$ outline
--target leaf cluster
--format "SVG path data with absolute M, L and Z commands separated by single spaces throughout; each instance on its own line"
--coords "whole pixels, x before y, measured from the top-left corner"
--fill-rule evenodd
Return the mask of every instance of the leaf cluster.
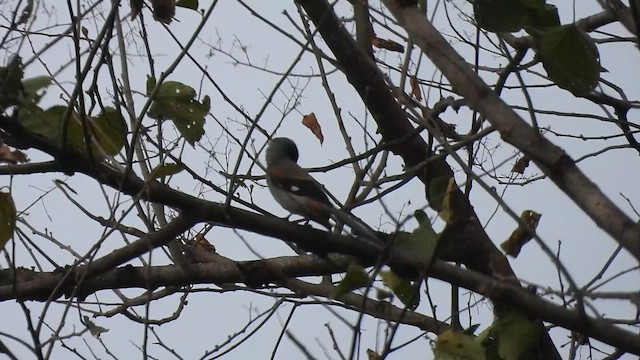
M 601 68 L 598 50 L 592 38 L 574 24 L 561 25 L 557 9 L 555 5 L 546 4 L 546 0 L 476 0 L 474 4 L 474 13 L 477 24 L 485 30 L 496 33 L 510 33 L 524 30 L 533 36 L 537 49 L 539 57 L 551 81 L 560 87 L 569 91 L 578 96 L 587 94 L 594 89 L 598 82 Z

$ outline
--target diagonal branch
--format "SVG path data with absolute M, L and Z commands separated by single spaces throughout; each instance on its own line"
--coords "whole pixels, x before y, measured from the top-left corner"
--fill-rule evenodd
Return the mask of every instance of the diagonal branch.
M 418 168 L 416 175 L 425 185 L 426 194 L 432 179 L 453 177 L 453 170 L 442 157 L 435 157 L 425 163 L 425 159 L 430 158 L 432 152 L 427 143 L 419 135 L 394 97 L 386 83 L 380 70 L 370 58 L 358 48 L 355 42 L 326 1 L 296 0 L 305 10 L 340 64 L 342 70 L 350 83 L 359 94 L 378 126 L 378 130 L 390 150 L 395 154 L 401 156 L 407 168 Z M 468 267 L 481 273 L 509 277 L 514 275 L 505 257 L 495 246 L 486 234 L 466 196 L 456 187 L 450 194 L 451 206 L 454 210 L 452 224 L 447 231 L 447 240 L 456 246 L 457 251 L 445 254 L 446 259 L 463 263 Z
M 453 171 L 444 159 L 436 158 L 421 165 L 433 153 L 423 138 L 417 135 L 412 124 L 392 94 L 376 64 L 359 49 L 326 0 L 294 0 L 303 7 L 315 25 L 327 45 L 333 52 L 349 82 L 359 94 L 378 126 L 378 130 L 387 144 L 394 143 L 390 148 L 395 154 L 401 156 L 407 168 L 420 167 L 417 176 L 425 185 L 425 194 L 428 194 L 429 184 L 435 179 L 445 177 L 453 177 Z M 450 193 L 450 205 L 453 210 L 451 222 L 443 231 L 442 236 L 453 251 L 438 254 L 440 258 L 462 263 L 470 269 L 495 277 L 512 280 L 515 276 L 505 256 L 493 243 L 480 223 L 476 214 L 468 199 L 460 189 L 456 187 Z M 560 359 L 559 355 L 549 335 L 539 337 L 539 354 L 531 354 L 531 358 Z M 499 308 L 507 303 L 494 303 Z M 404 141 L 393 143 L 400 139 Z
M 455 90 L 467 100 L 471 108 L 481 114 L 500 132 L 502 139 L 516 147 L 534 161 L 539 168 L 596 223 L 640 262 L 640 228 L 599 189 L 576 165 L 573 159 L 563 150 L 546 139 L 535 129 L 529 125 L 485 84 L 481 78 L 477 75 L 416 7 L 399 8 L 395 1 L 384 0 L 385 4 L 408 33 L 414 36 L 414 40 L 450 82 Z

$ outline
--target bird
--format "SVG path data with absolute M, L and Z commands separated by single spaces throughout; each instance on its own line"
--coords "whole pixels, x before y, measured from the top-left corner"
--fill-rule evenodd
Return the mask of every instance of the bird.
M 270 141 L 266 150 L 266 182 L 273 197 L 283 208 L 294 214 L 300 215 L 307 219 L 315 221 L 330 230 L 331 226 L 329 221 L 331 210 L 333 206 L 320 184 L 306 171 L 297 164 L 299 153 L 296 144 L 291 139 L 284 137 L 277 137 Z

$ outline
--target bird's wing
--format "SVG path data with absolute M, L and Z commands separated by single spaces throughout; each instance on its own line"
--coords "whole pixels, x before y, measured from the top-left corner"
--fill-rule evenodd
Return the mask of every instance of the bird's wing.
M 274 166 L 270 172 L 270 177 L 273 184 L 277 187 L 295 195 L 313 199 L 328 206 L 332 206 L 327 196 L 319 184 L 304 170 L 294 163 L 289 164 L 282 164 L 282 166 Z

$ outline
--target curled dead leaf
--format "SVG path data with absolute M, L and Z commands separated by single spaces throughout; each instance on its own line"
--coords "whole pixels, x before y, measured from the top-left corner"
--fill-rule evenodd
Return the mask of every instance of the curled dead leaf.
M 404 52 L 404 47 L 400 44 L 391 40 L 374 37 L 372 40 L 372 45 L 378 48 L 380 48 L 395 52 Z
M 176 0 L 151 0 L 153 15 L 154 19 L 165 24 L 170 24 L 175 14 L 176 6 Z
M 201 234 L 199 234 L 195 236 L 195 240 L 194 245 L 195 246 L 205 251 L 215 253 L 216 251 L 216 247 L 206 240 L 206 238 Z
M 520 225 L 512 232 L 509 238 L 500 245 L 501 249 L 507 254 L 514 257 L 517 257 L 523 246 L 533 238 L 541 216 L 542 215 L 531 210 L 524 210 L 520 216 L 520 222 L 526 225 L 524 227 Z
M 369 349 L 367 349 L 367 359 L 370 360 L 380 360 L 381 358 L 381 357 L 376 351 Z
M 444 121 L 439 117 L 432 117 L 428 120 L 431 125 L 439 129 L 443 136 L 449 139 L 456 140 L 460 140 L 462 139 L 461 135 L 456 132 L 456 125 L 448 123 Z
M 530 158 L 529 158 L 525 155 L 518 159 L 513 166 L 511 170 L 511 172 L 519 173 L 520 174 L 524 174 L 524 172 L 529 165 L 530 163 Z
M 409 77 L 412 94 L 417 101 L 421 101 L 422 100 L 422 96 L 421 91 L 417 77 L 413 74 L 410 78 Z
M 0 147 L 0 162 L 12 164 L 23 163 L 29 162 L 28 156 L 19 150 L 11 150 L 9 146 L 3 143 Z
M 322 144 L 324 140 L 324 138 L 321 127 L 317 120 L 315 113 L 311 113 L 303 116 L 302 124 L 312 131 L 310 132 L 312 132 L 316 137 L 320 142 Z
M 131 10 L 130 19 L 133 20 L 135 19 L 142 9 L 144 4 L 143 0 L 130 0 L 130 6 Z

